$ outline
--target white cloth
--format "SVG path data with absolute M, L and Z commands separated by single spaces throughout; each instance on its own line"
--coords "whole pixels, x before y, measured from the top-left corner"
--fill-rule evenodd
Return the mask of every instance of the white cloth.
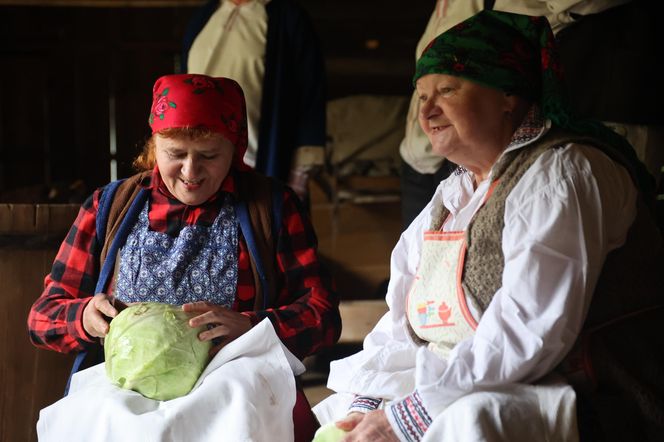
M 436 418 L 423 437 L 422 442 L 458 441 L 469 442 L 540 441 L 575 442 L 579 440 L 576 418 L 576 397 L 573 389 L 566 384 L 552 382 L 538 385 L 516 384 L 492 391 L 472 393 L 456 401 Z
M 41 411 L 37 425 L 38 438 L 42 442 L 80 441 L 129 442 L 203 442 L 224 440 L 241 441 L 293 440 L 293 425 L 292 414 L 296 396 L 294 375 L 304 371 L 303 365 L 280 342 L 269 320 L 264 320 L 248 332 L 222 349 L 212 360 L 188 395 L 168 401 L 154 401 L 132 391 L 121 389 L 111 384 L 105 374 L 104 363 L 79 372 L 73 377 L 69 395 Z
M 537 16 L 546 16 L 555 34 L 575 21 L 573 14 L 582 15 L 594 14 L 625 3 L 632 0 L 495 0 L 494 10 Z M 433 153 L 428 139 L 421 129 L 418 122 L 419 102 L 415 91 L 411 97 L 405 128 L 405 136 L 401 143 L 399 151 L 404 161 L 420 174 L 433 174 L 440 168 L 443 159 Z M 417 45 L 415 53 L 415 60 L 419 59 L 426 46 L 436 37 L 458 23 L 468 18 L 484 9 L 484 0 L 438 0 L 425 29 Z
M 531 383 L 551 371 L 571 348 L 581 329 L 594 288 L 607 253 L 623 244 L 636 213 L 636 190 L 626 170 L 593 147 L 571 144 L 564 147 L 550 150 L 541 155 L 523 176 L 506 200 L 502 245 L 505 261 L 502 285 L 480 319 L 478 311 L 472 313 L 479 322 L 475 335 L 457 345 L 445 360 L 423 347 L 418 347 L 411 339 L 406 327 L 405 300 L 419 262 L 423 231 L 430 227 L 434 204 L 444 204 L 451 212 L 444 230 L 465 230 L 488 188 L 488 181 L 473 189 L 472 174 L 452 175 L 440 184 L 432 200 L 402 235 L 392 254 L 390 283 L 385 297 L 390 310 L 366 337 L 363 350 L 347 358 L 332 362 L 328 385 L 333 391 L 357 394 L 390 400 L 406 396 L 417 389 L 427 410 L 432 417 L 440 414 L 453 402 L 463 396 L 479 390 L 512 383 Z
M 187 62 L 189 73 L 195 73 L 232 78 L 238 82 L 243 89 L 247 110 L 248 145 L 244 160 L 249 167 L 255 167 L 261 106 L 263 82 L 265 67 L 265 53 L 267 37 L 267 14 L 265 6 L 270 0 L 253 0 L 239 5 L 227 0 L 221 0 L 219 8 L 215 11 L 193 42 Z
M 437 416 L 423 437 L 422 442 L 456 441 L 471 442 L 534 441 L 557 441 L 574 442 L 578 441 L 576 414 L 576 395 L 571 387 L 552 377 L 536 385 L 514 384 L 488 391 L 480 391 L 464 396 L 453 403 Z M 354 398 L 352 394 L 337 393 L 327 398 L 312 408 L 321 425 L 332 423 L 344 418 L 347 410 Z

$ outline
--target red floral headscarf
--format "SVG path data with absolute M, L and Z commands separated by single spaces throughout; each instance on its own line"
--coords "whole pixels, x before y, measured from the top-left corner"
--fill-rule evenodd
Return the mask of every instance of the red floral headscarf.
M 221 77 L 217 78 L 196 74 L 177 74 L 162 76 L 156 81 L 153 88 L 153 100 L 149 117 L 149 122 L 153 135 L 165 129 L 192 127 L 204 127 L 227 138 L 235 147 L 233 165 L 240 170 L 249 169 L 242 161 L 247 148 L 247 139 L 246 106 L 243 91 L 237 82 L 231 79 Z

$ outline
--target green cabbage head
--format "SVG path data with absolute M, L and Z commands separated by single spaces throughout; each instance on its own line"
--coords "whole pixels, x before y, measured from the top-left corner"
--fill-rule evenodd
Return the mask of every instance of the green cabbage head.
M 316 432 L 312 441 L 313 442 L 340 442 L 347 433 L 343 430 L 337 427 L 335 423 L 331 422 L 320 427 Z
M 182 310 L 180 306 L 151 302 L 130 305 L 116 316 L 110 323 L 110 329 L 105 339 L 104 346 L 106 372 L 111 381 L 119 387 L 136 391 L 148 398 L 156 400 L 170 400 L 187 394 L 192 388 L 209 361 L 209 350 L 212 344 L 208 341 L 204 342 L 198 339 L 198 335 L 205 327 L 193 328 L 188 325 L 189 315 Z

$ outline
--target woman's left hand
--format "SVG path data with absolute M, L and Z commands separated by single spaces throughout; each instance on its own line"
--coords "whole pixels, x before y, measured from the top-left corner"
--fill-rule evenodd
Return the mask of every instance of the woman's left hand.
M 223 347 L 248 331 L 253 327 L 250 318 L 247 316 L 224 307 L 203 301 L 184 304 L 182 307 L 185 312 L 199 314 L 189 320 L 189 326 L 194 327 L 207 326 L 208 330 L 204 331 L 199 334 L 199 339 L 203 341 L 210 341 L 216 338 L 221 342 L 211 349 L 210 354 L 214 355 Z
M 357 413 L 353 413 L 343 420 L 337 423 L 338 427 L 346 430 L 353 428 L 342 440 L 342 442 L 371 441 L 400 442 L 393 430 L 383 410 L 377 410 L 362 415 L 356 416 Z M 358 421 L 356 422 L 343 422 L 345 421 Z

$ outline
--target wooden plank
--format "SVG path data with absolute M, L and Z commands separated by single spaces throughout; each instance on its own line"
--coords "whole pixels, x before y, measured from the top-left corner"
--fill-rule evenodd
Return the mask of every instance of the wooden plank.
M 382 300 L 365 300 L 345 301 L 341 302 L 339 308 L 342 319 L 342 332 L 338 343 L 343 344 L 361 343 L 369 332 L 371 331 L 380 319 L 388 310 L 387 304 Z
M 387 238 L 392 242 L 391 247 L 395 245 L 401 232 L 401 222 L 400 201 L 361 204 L 347 203 L 341 203 L 336 207 L 331 203 L 311 205 L 311 212 L 312 222 L 319 238 L 335 234 L 344 234 L 361 232 L 378 231 L 384 232 Z
M 334 276 L 341 299 L 371 299 L 384 296 L 381 286 L 389 279 L 391 253 L 401 233 L 400 204 L 396 202 L 361 204 L 347 203 L 335 204 L 322 202 L 322 195 L 318 194 L 317 204 L 312 204 L 311 209 L 312 222 L 318 238 L 320 259 Z M 391 180 L 369 180 L 358 180 L 355 184 L 380 188 L 394 185 Z
M 36 424 L 40 410 L 58 400 L 62 395 L 73 357 L 35 348 L 29 341 L 26 330 L 26 319 L 31 305 L 41 292 L 45 274 L 49 271 L 55 254 L 55 250 L 21 251 L 0 249 L 0 279 L 3 283 L 2 298 L 3 304 L 10 308 L 0 309 L 0 398 L 0 441 L 36 441 Z
M 356 268 L 368 266 L 389 266 L 390 256 L 394 243 L 386 239 L 384 232 L 377 231 L 375 232 L 360 232 L 340 235 L 335 239 L 325 238 L 319 239 L 319 252 L 323 255 L 338 262 L 347 264 L 351 268 Z
M 16 245 L 8 241 L 6 246 L 0 247 L 0 280 L 3 286 L 0 296 L 4 305 L 8 307 L 0 310 L 0 441 L 37 441 L 36 424 L 40 410 L 61 398 L 74 357 L 36 348 L 30 343 L 26 328 L 26 320 L 32 304 L 42 292 L 44 276 L 49 272 L 57 250 L 57 245 L 48 243 L 30 249 L 20 245 L 34 242 L 48 235 L 64 234 L 70 227 L 78 210 L 78 204 L 47 205 L 21 204 L 0 204 L 0 235 L 7 239 L 15 238 Z
M 20 234 L 35 233 L 35 205 L 31 204 L 2 204 L 0 207 L 0 231 L 4 233 Z
M 73 223 L 77 215 L 81 205 L 75 204 L 47 204 L 49 205 L 42 204 L 37 206 L 37 231 L 51 233 L 64 233 L 68 231 Z
M 78 212 L 80 206 L 76 204 L 0 204 L 0 235 L 27 235 L 38 234 L 40 235 L 66 233 L 71 226 Z
M 10 211 L 11 204 L 0 204 L 0 232 L 4 233 L 11 232 L 12 226 L 11 209 Z

